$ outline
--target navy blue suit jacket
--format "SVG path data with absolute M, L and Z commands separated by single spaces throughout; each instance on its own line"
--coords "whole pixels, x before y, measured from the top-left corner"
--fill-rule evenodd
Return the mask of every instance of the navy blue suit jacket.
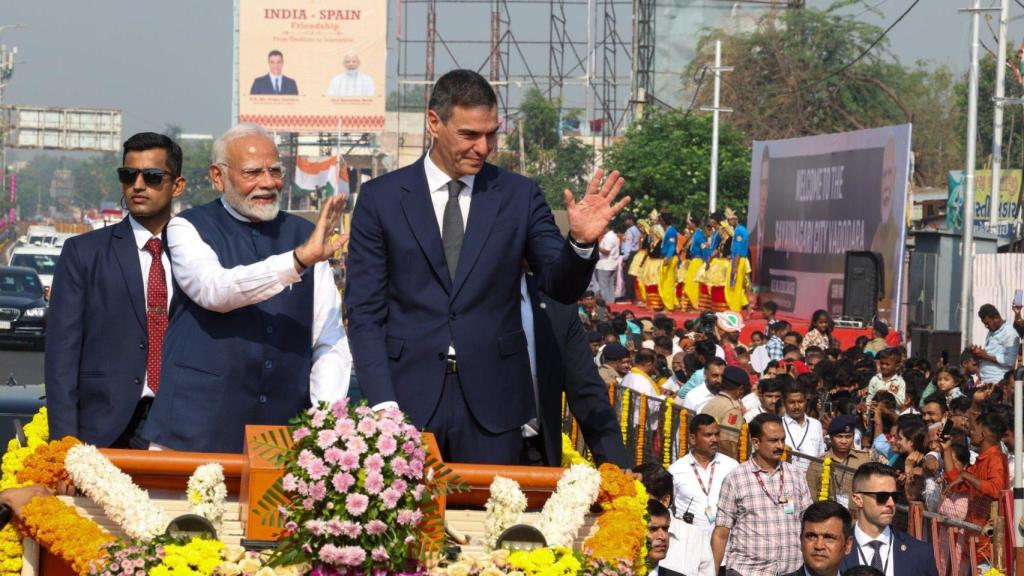
M 519 428 L 535 414 L 526 341 L 520 315 L 520 276 L 524 257 L 535 273 L 539 287 L 552 298 L 568 303 L 576 301 L 588 285 L 596 259 L 596 249 L 590 259 L 582 259 L 561 235 L 539 188 L 531 180 L 488 164 L 475 177 L 470 210 L 455 280 L 450 279 L 443 249 L 440 228 L 434 213 L 422 160 L 364 184 L 352 218 L 345 296 L 349 320 L 348 331 L 357 379 L 370 405 L 395 400 L 416 426 L 424 428 L 438 403 L 445 378 L 445 359 L 450 343 L 454 343 L 464 396 L 476 422 L 494 434 Z
M 250 89 L 250 95 L 279 95 L 274 92 L 273 85 L 270 75 L 266 75 L 255 78 Z M 280 95 L 298 95 L 297 85 L 294 79 L 286 76 L 281 76 L 281 88 Z
M 937 569 L 934 554 L 930 545 L 914 538 L 904 532 L 893 529 L 892 531 L 894 540 L 892 554 L 893 573 L 897 576 L 937 576 Z M 856 540 L 851 551 L 842 561 L 840 565 L 840 573 L 862 564 L 858 551 Z M 865 548 L 864 553 L 870 555 L 866 560 L 870 563 L 872 550 Z
M 545 462 L 549 466 L 561 466 L 561 426 L 562 392 L 566 394 L 568 407 L 578 422 L 585 440 L 597 463 L 611 462 L 623 468 L 630 468 L 632 464 L 628 459 L 615 414 L 608 400 L 607 386 L 599 375 L 587 337 L 578 314 L 576 305 L 559 303 L 537 292 L 534 279 L 528 275 L 528 284 L 533 313 L 540 413 L 541 434 L 543 438 Z
M 125 431 L 142 393 L 142 383 L 146 374 L 147 344 L 146 304 L 137 244 L 129 221 L 127 217 L 119 223 L 68 239 L 64 245 L 53 279 L 46 339 L 45 384 L 51 438 L 73 435 L 85 442 L 103 447 L 109 446 Z

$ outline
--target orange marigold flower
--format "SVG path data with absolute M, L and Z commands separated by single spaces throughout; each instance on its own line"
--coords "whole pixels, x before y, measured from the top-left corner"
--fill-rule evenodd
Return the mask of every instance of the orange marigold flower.
M 33 483 L 46 486 L 54 489 L 60 481 L 69 482 L 68 476 L 64 466 L 64 461 L 68 450 L 81 442 L 75 438 L 68 436 L 60 440 L 55 440 L 42 445 L 26 458 L 22 469 L 17 472 L 17 479 L 19 483 Z
M 92 520 L 83 517 L 71 506 L 52 496 L 34 498 L 22 509 L 21 526 L 23 532 L 35 540 L 57 557 L 63 560 L 78 574 L 84 576 L 89 574 L 91 563 L 101 561 L 105 556 L 105 546 L 115 540 L 114 536 L 106 532 Z

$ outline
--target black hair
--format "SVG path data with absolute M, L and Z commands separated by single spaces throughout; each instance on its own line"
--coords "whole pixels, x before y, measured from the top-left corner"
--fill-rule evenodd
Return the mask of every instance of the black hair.
M 787 338 L 792 337 L 802 342 L 803 335 L 797 331 L 793 330 L 789 330 L 783 337 L 783 339 Z
M 1003 414 L 994 410 L 984 410 L 977 418 L 977 423 L 991 432 L 996 436 L 997 441 L 1004 436 L 1008 428 L 1008 424 L 1006 419 Z
M 669 350 L 673 350 L 673 345 L 672 338 L 667 336 L 662 336 L 654 339 L 654 343 L 655 347 L 668 349 Z
M 828 321 L 828 325 L 826 329 L 830 333 L 833 327 L 833 322 L 831 316 L 827 311 L 823 309 L 819 309 L 814 312 L 811 317 L 811 325 L 810 329 L 816 329 L 816 324 L 820 317 L 825 317 Z
M 715 343 L 709 340 L 702 340 L 695 343 L 695 352 L 703 357 L 705 363 L 711 359 L 709 358 L 715 357 L 717 352 Z
M 990 317 L 997 317 L 1001 315 L 998 310 L 993 304 L 983 304 L 979 309 L 978 314 L 979 318 L 983 320 Z
M 824 355 L 823 349 L 818 346 L 814 345 L 810 345 L 805 348 L 804 353 L 805 357 L 809 357 L 812 353 L 817 354 Z
M 790 382 L 785 383 L 783 391 L 783 399 L 790 395 L 795 394 L 802 394 L 806 396 L 809 394 L 806 389 L 802 384 L 795 380 L 790 379 Z
M 926 447 L 928 427 L 919 416 L 913 414 L 913 418 L 901 418 L 897 424 L 897 428 L 900 434 L 911 441 L 913 449 L 923 454 L 927 452 L 927 445 Z
M 656 353 L 652 350 L 644 348 L 636 352 L 634 359 L 634 363 L 638 365 L 652 363 L 656 363 L 657 359 Z
M 760 414 L 759 414 L 752 419 L 748 426 L 749 438 L 761 438 L 763 434 L 763 429 L 766 424 L 771 423 L 775 423 L 781 426 L 783 425 L 783 421 L 781 417 L 775 414 L 765 412 Z
M 955 441 L 951 443 L 951 449 L 955 459 L 963 465 L 966 466 L 970 465 L 970 451 L 966 443 L 962 441 Z
M 763 332 L 759 331 L 754 331 L 750 337 L 752 341 L 755 336 L 759 336 L 762 340 L 766 339 L 766 335 Z
M 850 538 L 853 534 L 853 523 L 852 518 L 848 510 L 844 506 L 834 501 L 826 500 L 811 504 L 803 513 L 801 521 L 801 532 L 808 523 L 821 523 L 837 517 L 841 521 L 843 528 L 843 534 L 845 538 Z
M 659 220 L 666 226 L 671 226 L 673 223 L 673 217 L 671 213 L 666 211 L 659 214 Z
M 881 350 L 876 353 L 875 358 L 877 360 L 883 360 L 892 358 L 896 358 L 900 357 L 900 351 L 896 348 L 890 347 Z
M 122 163 L 124 163 L 129 152 L 140 152 L 153 149 L 163 149 L 166 153 L 168 169 L 172 178 L 180 177 L 183 160 L 182 148 L 173 140 L 165 135 L 152 132 L 141 132 L 133 135 L 124 142 L 123 147 Z
M 656 499 L 652 498 L 648 500 L 647 507 L 647 513 L 650 518 L 663 518 L 670 517 L 670 513 L 669 509 Z
M 791 329 L 791 325 L 788 321 L 782 320 L 778 320 L 780 321 L 773 322 L 770 329 L 773 335 L 774 335 L 780 332 L 787 332 Z
M 275 50 L 271 50 L 268 54 L 268 60 L 272 57 L 276 56 L 280 56 L 283 60 L 283 54 L 280 50 L 274 49 Z
M 654 326 L 665 332 L 667 334 L 671 334 L 675 328 L 675 324 L 674 320 L 668 317 L 663 316 L 655 317 L 653 322 Z
M 497 98 L 495 92 L 487 80 L 477 72 L 465 69 L 457 69 L 449 72 L 440 77 L 433 86 L 429 100 L 428 109 L 435 112 L 443 123 L 447 123 L 452 113 L 454 107 L 474 107 L 497 108 Z
M 872 400 L 873 402 L 885 405 L 888 408 L 893 411 L 898 410 L 899 406 L 897 401 L 895 395 L 885 390 L 878 390 L 875 394 Z
M 800 353 L 800 347 L 792 344 L 788 344 L 784 346 L 782 351 L 784 356 L 792 352 Z
M 777 303 L 771 300 L 769 300 L 761 304 L 761 308 L 766 311 L 773 313 L 777 312 L 778 308 Z
M 782 393 L 784 384 L 779 378 L 767 378 L 759 381 L 758 386 L 759 392 L 762 394 L 776 392 Z
M 641 475 L 641 482 L 651 498 L 659 500 L 666 496 L 672 496 L 673 492 L 673 477 L 659 462 L 646 462 L 633 468 L 633 471 Z
M 717 423 L 714 417 L 708 414 L 701 413 L 691 418 L 688 424 L 687 429 L 688 433 L 695 435 L 701 427 Z
M 970 410 L 972 402 L 971 398 L 964 396 L 960 396 L 950 401 L 948 407 L 949 411 L 955 413 L 961 413 L 966 414 Z
M 705 368 L 709 366 L 722 366 L 722 367 L 726 366 L 726 362 L 717 356 L 713 356 L 706 361 Z
M 854 475 L 853 480 L 853 487 L 854 491 L 858 491 L 871 476 L 884 476 L 892 478 L 895 482 L 898 478 L 898 474 L 897 470 L 890 466 L 879 462 L 868 462 L 859 466 Z
M 932 403 L 939 405 L 942 412 L 944 413 L 948 411 L 948 406 L 945 397 L 941 392 L 937 392 L 930 395 L 923 400 L 923 404 L 927 404 Z

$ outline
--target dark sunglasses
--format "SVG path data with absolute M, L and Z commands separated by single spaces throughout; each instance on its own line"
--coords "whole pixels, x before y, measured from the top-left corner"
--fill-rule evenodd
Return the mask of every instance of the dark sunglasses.
M 859 492 L 863 495 L 873 496 L 875 502 L 879 505 L 884 505 L 891 499 L 895 503 L 900 492 L 894 492 L 880 491 L 878 492 Z
M 144 169 L 125 167 L 118 167 L 117 172 L 119 181 L 124 184 L 134 184 L 141 172 L 145 184 L 149 186 L 158 186 L 163 182 L 164 178 L 170 175 L 170 172 L 155 168 L 148 168 Z

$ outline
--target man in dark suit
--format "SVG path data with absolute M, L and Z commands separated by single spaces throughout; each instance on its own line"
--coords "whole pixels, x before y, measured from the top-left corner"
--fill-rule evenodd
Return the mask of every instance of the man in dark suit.
M 801 548 L 804 564 L 797 570 L 784 576 L 840 576 L 839 568 L 844 556 L 851 551 L 853 544 L 853 529 L 851 515 L 845 507 L 833 501 L 815 502 L 805 510 L 801 520 Z
M 887 576 L 937 576 L 936 562 L 932 550 L 927 544 L 891 527 L 896 505 L 898 473 L 893 467 L 875 462 L 869 462 L 860 466 L 854 476 L 851 501 L 860 511 L 854 534 L 854 541 L 852 549 L 843 560 L 840 568 L 844 571 L 854 566 L 865 565 L 878 569 Z
M 624 468 L 631 467 L 621 436 L 614 411 L 608 401 L 607 387 L 599 376 L 585 332 L 580 321 L 576 306 L 559 303 L 538 292 L 535 280 L 530 274 L 524 280 L 527 286 L 527 301 L 522 304 L 529 305 L 530 318 L 523 312 L 524 330 L 529 330 L 532 320 L 536 374 L 542 459 L 541 463 L 548 466 L 560 466 L 562 452 L 561 427 L 562 393 L 565 393 L 569 409 L 578 422 L 584 438 L 597 463 L 610 462 Z
M 66 240 L 55 272 L 50 304 L 45 359 L 46 398 L 51 437 L 76 436 L 84 442 L 104 447 L 142 447 L 133 442 L 159 386 L 161 345 L 167 324 L 167 310 L 172 291 L 171 268 L 160 237 L 171 216 L 171 200 L 183 193 L 186 183 L 181 175 L 182 149 L 166 135 L 140 132 L 123 143 L 123 166 L 117 170 L 129 216 L 119 223 Z
M 521 427 L 532 417 L 533 407 L 527 346 L 518 306 L 522 260 L 526 258 L 542 292 L 563 303 L 575 302 L 589 283 L 596 260 L 595 244 L 614 216 L 630 199 L 614 200 L 624 181 L 615 171 L 605 180 L 599 170 L 579 203 L 566 191 L 570 238 L 562 239 L 540 189 L 529 179 L 484 162 L 495 148 L 499 124 L 496 95 L 486 79 L 470 70 L 455 70 L 440 78 L 432 90 L 427 123 L 434 141 L 430 152 L 417 162 L 364 184 L 353 216 L 345 293 L 354 364 L 362 388 L 372 407 L 396 402 L 416 426 L 436 434 L 443 458 L 452 462 L 517 463 L 522 449 Z
M 297 85 L 295 80 L 282 74 L 284 62 L 282 53 L 278 50 L 272 50 L 268 56 L 269 73 L 265 75 L 255 78 L 250 89 L 250 95 L 298 95 Z

